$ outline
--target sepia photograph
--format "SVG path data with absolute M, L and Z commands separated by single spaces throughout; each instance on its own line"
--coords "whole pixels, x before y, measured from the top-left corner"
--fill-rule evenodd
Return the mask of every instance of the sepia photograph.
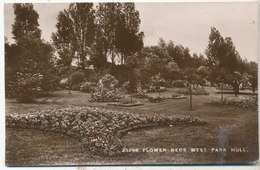
M 10 167 L 82 166 L 138 165 L 142 166 L 179 165 L 257 165 L 259 161 L 258 110 L 258 90 L 259 2 L 100 2 L 78 2 L 56 3 L 4 3 L 4 43 L 5 121 L 5 166 Z

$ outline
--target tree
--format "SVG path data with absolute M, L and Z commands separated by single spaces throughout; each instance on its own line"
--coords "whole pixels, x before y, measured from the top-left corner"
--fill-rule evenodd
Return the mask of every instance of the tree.
M 15 21 L 13 25 L 12 26 L 13 30 L 12 32 L 17 43 L 18 43 L 28 37 L 40 38 L 41 36 L 41 31 L 38 27 L 39 25 L 38 20 L 39 16 L 37 12 L 33 9 L 33 4 L 29 3 L 21 4 L 23 3 L 16 3 L 13 5 L 15 17 Z
M 115 46 L 117 50 L 121 53 L 121 64 L 124 64 L 124 62 L 127 58 L 128 57 L 141 50 L 143 46 L 143 40 L 144 34 L 143 32 L 139 32 L 139 26 L 141 22 L 140 18 L 139 17 L 139 13 L 135 8 L 135 4 L 133 3 L 123 3 L 121 12 L 120 12 L 118 17 L 119 17 L 117 25 L 116 23 L 115 36 Z
M 115 61 L 115 57 L 117 53 L 116 47 L 115 47 L 116 27 L 119 17 L 122 8 L 122 4 L 120 3 L 99 3 L 98 7 L 97 5 L 96 18 L 97 29 L 98 31 L 97 38 L 102 40 L 102 48 L 105 56 L 107 60 L 109 56 L 111 56 L 111 60 L 114 65 Z
M 139 17 L 139 12 L 135 8 L 135 3 L 99 3 L 96 14 L 97 26 L 99 34 L 98 38 L 103 40 L 103 46 L 102 44 L 104 54 L 107 58 L 111 57 L 111 60 L 114 65 L 115 61 L 115 57 L 118 56 L 121 58 L 121 63 L 124 64 L 127 57 L 132 55 L 136 52 L 140 51 L 143 46 L 143 36 L 144 36 L 143 32 L 139 32 L 139 26 L 141 21 Z
M 6 43 L 6 52 L 5 56 L 6 64 L 6 74 L 8 81 L 6 82 L 7 90 L 7 94 L 11 95 L 8 97 L 13 97 L 17 98 L 21 102 L 32 102 L 36 95 L 39 91 L 47 91 L 51 90 L 53 82 L 51 71 L 53 71 L 52 54 L 53 50 L 51 45 L 47 43 L 40 39 L 41 35 L 41 31 L 38 27 L 38 14 L 33 8 L 33 4 L 14 4 L 15 21 L 13 25 L 13 33 L 16 43 L 10 45 Z M 10 90 L 12 94 L 9 93 L 9 89 Z
M 180 45 L 174 45 L 173 41 L 169 41 L 167 45 L 166 46 L 167 51 L 172 61 L 176 62 L 181 69 L 189 68 L 190 67 L 194 67 L 192 63 L 192 59 L 189 53 L 190 52 L 188 48 L 186 46 L 186 48 L 179 44 Z
M 233 86 L 236 96 L 239 91 L 238 84 L 239 79 L 240 81 L 240 76 L 238 76 L 238 75 L 240 68 L 240 64 L 242 61 L 230 37 L 224 38 L 220 35 L 219 31 L 215 28 L 213 27 L 209 36 L 209 43 L 207 48 L 205 52 L 207 56 L 208 60 L 208 65 L 211 70 L 211 79 L 212 81 L 216 81 L 220 80 L 222 83 L 225 82 Z
M 94 20 L 95 18 L 93 6 L 93 3 L 72 3 L 69 5 L 69 9 L 60 12 L 58 16 L 58 22 L 56 26 L 58 30 L 52 36 L 54 44 L 58 51 L 60 58 L 61 62 L 67 67 L 71 64 L 73 57 L 79 60 L 80 69 L 85 73 L 86 65 L 86 60 L 90 53 L 90 48 L 94 42 L 95 34 L 95 25 Z

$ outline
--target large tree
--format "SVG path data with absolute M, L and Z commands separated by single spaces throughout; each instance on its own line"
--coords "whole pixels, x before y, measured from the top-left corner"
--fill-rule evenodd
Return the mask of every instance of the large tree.
M 30 36 L 30 37 L 39 38 L 41 37 L 41 31 L 38 27 L 39 25 L 38 20 L 39 16 L 37 12 L 33 9 L 33 4 L 27 3 L 24 4 L 20 3 L 16 3 L 13 5 L 15 17 L 15 21 L 13 25 L 12 26 L 13 29 L 12 32 L 17 43 L 18 43 L 23 40 Z
M 116 26 L 118 22 L 119 16 L 122 8 L 122 4 L 120 3 L 100 3 L 97 7 L 96 18 L 96 22 L 98 30 L 97 39 L 101 39 L 102 41 L 102 46 L 100 46 L 103 50 L 105 58 L 107 59 L 111 56 L 111 62 L 115 64 L 115 58 L 117 54 L 117 51 L 115 45 L 116 30 Z
M 143 32 L 139 32 L 139 28 L 141 21 L 139 17 L 139 13 L 135 8 L 135 4 L 133 3 L 123 3 L 121 12 L 118 17 L 118 22 L 116 26 L 115 33 L 115 45 L 118 51 L 120 52 L 121 56 L 121 63 L 122 65 L 127 58 L 128 57 L 141 50 L 143 46 L 143 40 L 144 34 Z
M 95 16 L 94 14 L 95 12 L 93 8 L 93 3 L 72 3 L 69 5 L 69 9 L 60 12 L 58 16 L 58 22 L 56 26 L 57 28 L 57 32 L 53 33 L 52 37 L 54 44 L 58 51 L 59 55 L 61 61 L 60 62 L 68 68 L 71 64 L 71 63 L 74 58 L 78 59 L 81 70 L 85 73 L 86 65 L 86 60 L 90 53 L 90 49 L 94 41 L 95 35 L 95 24 L 94 22 Z
M 13 25 L 13 31 L 14 38 L 16 42 L 14 44 L 10 44 L 6 43 L 6 51 L 5 55 L 6 67 L 6 79 L 8 80 L 6 83 L 7 97 L 16 97 L 19 101 L 24 102 L 28 102 L 32 101 L 35 96 L 37 90 L 47 91 L 51 90 L 52 82 L 52 76 L 51 71 L 53 71 L 52 53 L 53 51 L 52 46 L 40 39 L 41 37 L 41 31 L 38 27 L 39 25 L 38 20 L 39 16 L 37 12 L 33 9 L 33 5 L 28 3 L 24 4 L 14 4 L 15 21 Z
M 236 50 L 234 45 L 230 37 L 224 38 L 222 37 L 220 33 L 217 29 L 213 27 L 209 36 L 209 41 L 208 46 L 205 52 L 207 56 L 209 68 L 213 71 L 210 72 L 212 73 L 211 78 L 212 81 L 218 81 L 225 82 L 232 85 L 233 86 L 236 93 L 237 94 L 239 89 L 238 88 L 238 82 L 241 76 L 240 75 L 240 66 L 242 62 L 242 60 L 239 54 Z
M 96 17 L 97 25 L 99 32 L 98 38 L 103 40 L 103 44 L 104 54 L 108 60 L 108 58 L 111 58 L 111 63 L 115 63 L 115 57 L 118 56 L 121 60 L 122 65 L 128 56 L 132 55 L 136 52 L 141 50 L 143 46 L 143 39 L 144 33 L 139 31 L 140 22 L 139 13 L 135 8 L 135 3 L 99 3 L 97 10 Z

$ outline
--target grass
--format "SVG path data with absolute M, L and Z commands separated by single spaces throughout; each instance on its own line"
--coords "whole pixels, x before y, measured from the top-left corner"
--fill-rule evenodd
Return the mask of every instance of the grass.
M 37 102 L 33 104 L 23 104 L 17 103 L 11 100 L 7 100 L 6 107 L 6 114 L 15 112 L 20 113 L 31 113 L 38 110 L 63 107 L 69 104 L 80 105 L 95 106 L 132 112 L 133 114 L 138 113 L 145 115 L 168 116 L 192 116 L 202 118 L 209 123 L 203 126 L 180 126 L 149 128 L 137 130 L 129 133 L 123 137 L 123 141 L 128 148 L 183 148 L 198 147 L 202 148 L 235 147 L 247 148 L 248 152 L 238 153 L 233 153 L 227 152 L 226 154 L 209 152 L 203 153 L 192 153 L 187 152 L 179 153 L 175 152 L 157 153 L 140 152 L 136 153 L 125 153 L 121 155 L 110 157 L 96 157 L 84 152 L 84 149 L 79 141 L 59 134 L 42 132 L 28 129 L 7 128 L 6 133 L 6 164 L 9 166 L 34 166 L 57 165 L 90 165 L 111 164 L 115 165 L 126 164 L 224 164 L 244 164 L 249 163 L 258 159 L 258 116 L 257 112 L 229 107 L 219 107 L 206 104 L 212 100 L 220 100 L 220 94 L 215 94 L 216 90 L 213 88 L 205 88 L 210 92 L 209 96 L 193 96 L 193 110 L 189 110 L 189 98 L 178 100 L 169 100 L 158 103 L 151 103 L 146 101 L 146 99 L 136 99 L 145 105 L 127 108 L 115 106 L 109 106 L 104 103 L 92 103 L 88 101 L 90 94 L 86 93 L 74 92 L 69 96 L 67 91 L 55 91 L 52 97 L 44 97 L 37 99 Z M 168 97 L 171 93 L 179 89 L 170 89 L 166 92 L 161 93 L 161 96 Z M 158 93 L 151 93 L 150 96 L 158 96 Z M 227 94 L 223 97 L 229 97 L 234 95 Z

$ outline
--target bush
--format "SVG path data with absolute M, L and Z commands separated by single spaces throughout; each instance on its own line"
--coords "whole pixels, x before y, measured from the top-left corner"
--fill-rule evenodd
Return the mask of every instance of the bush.
M 72 85 L 77 85 L 82 82 L 84 81 L 84 73 L 83 73 L 79 71 L 75 71 L 77 72 L 73 72 L 70 76 L 70 80 Z
M 85 82 L 80 86 L 80 90 L 81 92 L 85 92 L 89 93 L 95 91 L 96 85 L 96 83 L 92 82 Z
M 119 91 L 116 87 L 118 86 L 118 82 L 115 78 L 114 76 L 107 74 L 105 76 L 100 79 L 97 85 L 97 87 L 95 92 L 91 94 L 91 100 L 89 101 L 95 102 L 93 101 L 100 102 L 115 102 L 120 101 L 120 100 L 122 97 L 121 91 Z
M 15 93 L 15 97 L 18 101 L 19 102 L 24 102 L 26 103 L 33 102 L 35 98 L 38 91 L 41 90 L 39 87 L 41 81 L 42 75 L 38 73 L 33 74 L 31 73 L 22 73 L 18 72 L 17 75 L 17 80 L 14 84 Z
M 131 97 L 140 98 L 141 99 L 150 97 L 146 94 L 146 92 L 140 88 L 138 88 L 137 91 L 137 93 L 135 93 L 131 94 Z
M 172 81 L 172 87 L 181 88 L 187 88 L 189 84 L 188 81 L 184 80 L 176 80 Z
M 126 93 L 130 93 L 131 91 L 130 82 L 128 81 L 126 82 L 124 82 L 122 86 L 122 90 Z

